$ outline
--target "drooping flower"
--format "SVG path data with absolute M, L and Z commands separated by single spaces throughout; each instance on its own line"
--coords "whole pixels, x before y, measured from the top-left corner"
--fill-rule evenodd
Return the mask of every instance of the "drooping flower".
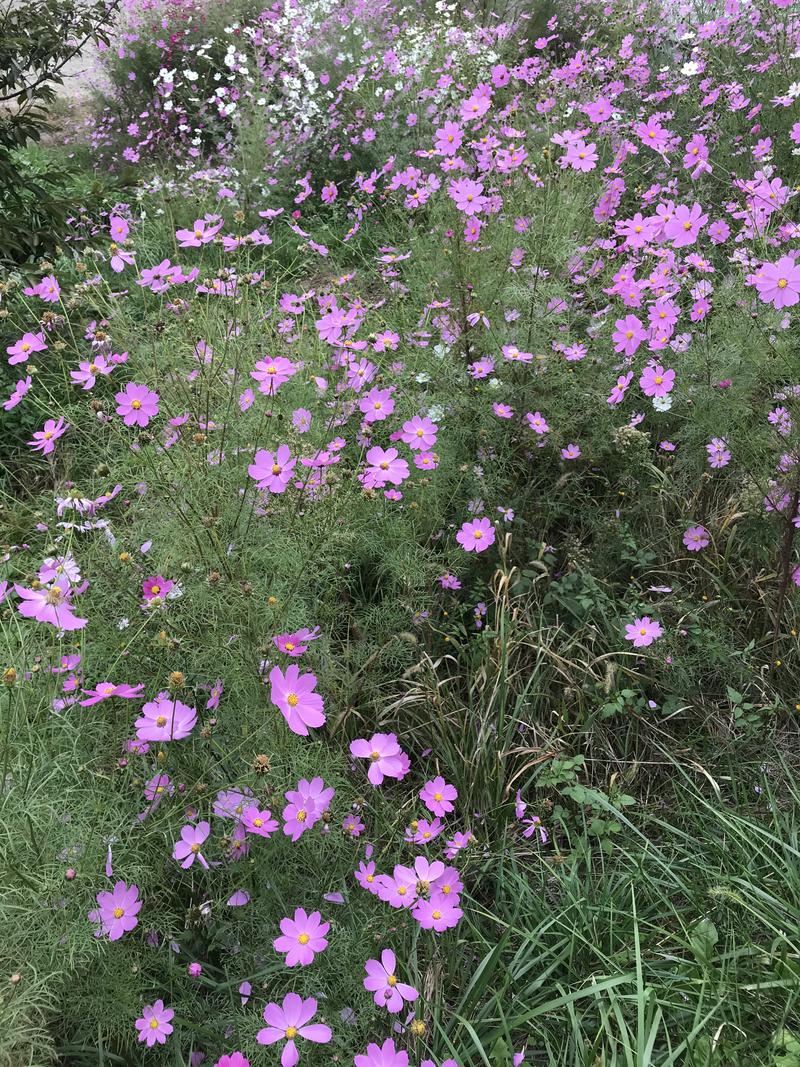
M 295 1040 L 298 1036 L 316 1043 L 328 1043 L 332 1037 L 332 1032 L 327 1025 L 310 1023 L 317 1010 L 317 1001 L 313 998 L 304 999 L 294 992 L 285 995 L 281 1006 L 271 1001 L 264 1009 L 263 1018 L 268 1025 L 257 1032 L 256 1041 L 263 1045 L 270 1045 L 283 1040 L 287 1042 L 282 1051 L 281 1060 L 282 1067 L 293 1067 L 300 1060 Z
M 323 700 L 320 694 L 313 692 L 318 681 L 313 673 L 300 674 L 298 666 L 290 663 L 285 673 L 277 666 L 273 667 L 269 675 L 271 687 L 271 701 L 279 708 L 292 732 L 304 736 L 308 736 L 309 728 L 319 728 L 326 722 Z
M 155 1044 L 165 1044 L 168 1036 L 173 1030 L 171 1023 L 174 1013 L 173 1009 L 165 1007 L 162 999 L 158 999 L 151 1005 L 147 1005 L 143 1008 L 142 1017 L 135 1021 L 135 1027 L 139 1031 L 138 1040 L 145 1043 L 149 1049 Z
M 111 941 L 118 940 L 126 933 L 134 929 L 138 922 L 137 916 L 143 904 L 138 895 L 139 891 L 136 885 L 129 886 L 123 881 L 118 881 L 112 891 L 101 891 L 96 896 L 98 907 L 96 914 L 101 926 L 101 933 L 106 934 Z
M 651 619 L 648 615 L 640 618 L 635 618 L 632 624 L 626 624 L 626 640 L 632 641 L 634 648 L 647 647 L 663 635 L 661 624 L 657 621 Z
M 280 922 L 281 935 L 273 941 L 273 946 L 277 952 L 286 954 L 285 963 L 286 967 L 306 966 L 312 963 L 316 954 L 324 951 L 329 946 L 325 935 L 330 931 L 330 923 L 321 921 L 321 914 L 317 911 L 307 914 L 303 908 L 296 908 L 293 918 L 285 917 Z
M 366 990 L 373 993 L 374 1003 L 379 1007 L 385 1007 L 389 1013 L 393 1014 L 402 1010 L 405 1002 L 411 1002 L 417 999 L 419 994 L 415 988 L 399 981 L 396 975 L 397 963 L 394 951 L 385 948 L 381 953 L 380 961 L 372 959 L 366 961 L 365 970 L 367 975 L 363 983 Z
M 132 685 L 125 683 L 116 684 L 106 681 L 102 681 L 97 684 L 93 690 L 82 690 L 87 699 L 80 701 L 80 706 L 87 707 L 96 704 L 112 697 L 117 697 L 123 699 L 132 699 L 140 697 L 144 688 L 143 683 Z

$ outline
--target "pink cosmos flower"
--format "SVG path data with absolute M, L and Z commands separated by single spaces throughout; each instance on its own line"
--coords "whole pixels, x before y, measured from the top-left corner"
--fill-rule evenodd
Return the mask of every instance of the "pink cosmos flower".
M 80 361 L 78 371 L 70 370 L 70 377 L 74 384 L 81 385 L 84 391 L 91 390 L 96 383 L 97 375 L 108 376 L 114 369 L 113 364 L 109 364 L 103 356 L 98 355 L 91 361 Z
M 138 740 L 149 741 L 166 741 L 183 739 L 189 736 L 197 722 L 197 714 L 196 710 L 162 692 L 154 701 L 145 704 L 142 708 L 142 713 L 135 723 Z
M 223 226 L 222 220 L 214 226 L 205 220 L 195 220 L 192 230 L 184 229 L 177 230 L 175 235 L 181 248 L 198 247 L 210 242 Z
M 80 706 L 87 707 L 96 704 L 112 697 L 127 699 L 137 698 L 141 696 L 144 685 L 140 683 L 134 686 L 125 683 L 115 684 L 107 681 L 103 681 L 98 683 L 94 689 L 82 690 L 87 699 L 80 701 Z
M 188 823 L 181 829 L 180 838 L 174 845 L 173 858 L 178 861 L 183 869 L 191 867 L 196 860 L 207 870 L 209 865 L 201 851 L 201 847 L 210 835 L 210 824 L 206 821 L 199 821 L 195 827 Z
M 297 459 L 291 457 L 289 445 L 281 444 L 275 453 L 260 448 L 255 454 L 253 463 L 248 466 L 248 473 L 255 481 L 260 490 L 280 494 L 284 492 L 292 478 Z
M 366 990 L 373 993 L 374 1003 L 379 1007 L 385 1007 L 389 1013 L 395 1014 L 402 1010 L 405 1002 L 411 1002 L 417 999 L 419 995 L 418 991 L 412 987 L 399 981 L 396 976 L 396 956 L 390 949 L 383 949 L 380 960 L 369 959 L 365 965 L 366 977 L 363 983 Z
M 723 439 L 719 438 L 712 438 L 711 442 L 705 447 L 708 455 L 708 463 L 714 469 L 719 469 L 725 467 L 730 461 L 731 457 L 731 453 L 727 446 L 727 442 Z
M 22 400 L 26 396 L 30 389 L 32 384 L 32 379 L 29 374 L 25 379 L 21 379 L 17 381 L 12 392 L 8 398 L 3 404 L 3 410 L 8 411 L 13 410 Z
M 417 887 L 418 879 L 415 872 L 408 868 L 401 865 L 395 865 L 392 875 L 382 874 L 375 877 L 376 893 L 379 898 L 394 908 L 408 908 L 414 903 L 418 892 Z
M 174 586 L 174 582 L 165 578 L 160 575 L 155 575 L 145 579 L 142 585 L 142 594 L 145 601 L 151 601 L 157 599 L 163 599 L 167 596 Z
M 134 929 L 138 922 L 137 916 L 142 906 L 142 901 L 138 897 L 138 887 L 134 885 L 129 886 L 123 881 L 118 881 L 112 891 L 101 891 L 96 896 L 98 908 L 95 914 L 101 925 L 101 933 L 106 934 L 111 941 L 118 940 L 126 933 Z
M 548 432 L 550 428 L 545 419 L 539 411 L 532 413 L 527 413 L 525 417 L 527 422 L 530 427 L 537 435 L 542 436 Z
M 456 926 L 463 914 L 462 910 L 458 905 L 458 900 L 440 893 L 433 893 L 429 899 L 418 898 L 412 910 L 412 915 L 423 929 L 432 929 L 438 933 Z
M 143 428 L 147 426 L 151 418 L 159 414 L 159 398 L 158 394 L 150 390 L 147 386 L 129 382 L 123 391 L 117 393 L 115 398 L 117 402 L 116 413 L 123 417 L 123 421 L 126 426 L 138 426 Z
M 448 188 L 448 192 L 457 209 L 468 215 L 473 215 L 482 211 L 486 203 L 486 198 L 482 195 L 484 187 L 482 183 L 470 179 L 464 178 L 452 181 Z
M 586 144 L 582 139 L 569 143 L 565 156 L 559 161 L 563 167 L 569 166 L 573 169 L 580 172 L 590 172 L 596 168 L 598 157 L 595 143 Z
M 374 1043 L 369 1043 L 365 1054 L 357 1054 L 354 1059 L 355 1067 L 409 1067 L 409 1060 L 408 1053 L 404 1050 L 397 1050 L 392 1039 L 387 1038 L 380 1047 Z
M 299 369 L 299 365 L 293 363 L 285 357 L 276 357 L 258 361 L 255 365 L 255 370 L 249 375 L 259 383 L 259 392 L 273 396 L 277 392 L 281 385 L 290 379 Z
M 215 1062 L 214 1067 L 250 1067 L 250 1063 L 242 1053 L 238 1050 L 229 1054 L 225 1054 Z
M 762 301 L 772 304 L 777 310 L 793 306 L 800 301 L 800 265 L 790 256 L 783 256 L 774 263 L 764 263 L 754 276 L 754 284 Z
M 313 631 L 303 628 L 290 634 L 275 635 L 273 642 L 279 650 L 285 654 L 295 658 L 300 656 L 308 649 L 310 642 L 316 640 L 320 635 L 320 627 L 316 626 Z
M 363 396 L 359 402 L 359 409 L 364 415 L 364 422 L 368 424 L 378 421 L 384 421 L 394 410 L 395 402 L 392 396 L 393 388 L 382 389 L 375 387 Z
M 652 364 L 645 367 L 639 380 L 639 384 L 646 397 L 663 397 L 668 395 L 674 387 L 675 371 L 671 369 L 667 370 L 659 364 Z
M 51 454 L 55 448 L 55 441 L 63 435 L 69 428 L 69 424 L 65 423 L 64 418 L 60 416 L 57 421 L 51 419 L 46 421 L 41 431 L 34 431 L 32 439 L 26 443 L 35 450 L 39 450 L 45 455 Z
M 288 803 L 281 814 L 284 821 L 283 831 L 294 843 L 308 829 L 313 827 L 327 809 L 335 793 L 334 787 L 325 787 L 322 777 L 316 777 L 311 780 L 299 779 L 296 790 L 286 791 L 284 795 Z
M 59 302 L 60 296 L 60 286 L 54 275 L 47 275 L 36 286 L 30 287 L 26 287 L 23 291 L 25 295 L 32 296 L 36 296 L 46 302 L 55 303 Z
M 495 540 L 495 531 L 491 522 L 488 518 L 484 518 L 464 522 L 456 536 L 456 540 L 462 547 L 466 551 L 482 552 L 491 547 Z
M 401 439 L 413 451 L 426 451 L 430 449 L 436 444 L 438 427 L 431 419 L 426 416 L 416 415 L 402 425 Z
M 159 998 L 152 1005 L 148 1005 L 143 1008 L 142 1017 L 135 1021 L 135 1027 L 139 1031 L 138 1040 L 146 1043 L 147 1048 L 151 1048 L 155 1044 L 165 1044 L 168 1036 L 174 1031 L 170 1021 L 174 1016 L 174 1010 L 170 1008 L 165 1008 L 163 1001 Z
M 453 122 L 448 121 L 444 123 L 443 127 L 435 131 L 435 139 L 434 146 L 436 151 L 440 154 L 446 156 L 454 156 L 458 151 L 461 145 L 463 137 L 463 132 L 460 126 Z
M 700 525 L 688 527 L 683 536 L 683 545 L 690 551 L 698 552 L 706 547 L 710 544 L 710 536 L 705 527 Z
M 332 1033 L 329 1027 L 323 1024 L 309 1024 L 317 1010 L 317 1001 L 313 998 L 304 999 L 294 992 L 290 992 L 284 998 L 281 1006 L 271 1001 L 263 1010 L 263 1017 L 268 1026 L 258 1031 L 256 1038 L 257 1042 L 264 1045 L 271 1045 L 282 1040 L 286 1041 L 281 1057 L 281 1067 L 294 1067 L 300 1058 L 294 1040 L 299 1037 L 317 1043 L 329 1043 L 332 1037 Z
M 88 620 L 74 616 L 71 602 L 72 590 L 67 583 L 65 587 L 53 585 L 35 590 L 26 588 L 15 584 L 14 589 L 23 602 L 17 605 L 18 612 L 24 617 L 34 619 L 39 622 L 50 624 L 60 631 L 71 631 L 84 628 Z
M 663 631 L 660 623 L 647 616 L 640 618 L 635 618 L 632 624 L 626 624 L 626 640 L 632 641 L 634 648 L 647 647 L 663 635 Z
M 581 451 L 580 446 L 576 443 L 569 443 L 566 447 L 562 448 L 560 454 L 563 459 L 569 461 L 578 459 L 581 455 Z
M 684 205 L 679 205 L 664 227 L 664 237 L 672 242 L 672 248 L 681 248 L 695 243 L 700 231 L 708 221 L 708 215 L 703 213 L 701 206 L 696 203 L 690 208 Z
M 614 343 L 614 351 L 630 356 L 635 353 L 642 341 L 647 340 L 647 332 L 643 327 L 641 320 L 636 315 L 628 315 L 624 319 L 616 320 L 615 329 L 612 334 L 612 339 Z
M 271 701 L 279 708 L 292 732 L 304 736 L 308 736 L 310 728 L 320 728 L 326 721 L 322 696 L 313 691 L 317 683 L 317 677 L 311 673 L 301 675 L 298 666 L 290 663 L 285 673 L 277 666 L 273 667 L 269 675 L 271 687 Z
M 112 240 L 116 242 L 123 242 L 129 237 L 129 224 L 125 219 L 118 215 L 112 215 L 109 219 L 109 230 Z
M 363 484 L 367 489 L 382 488 L 388 483 L 397 486 L 401 485 L 410 475 L 408 463 L 405 459 L 400 458 L 397 449 L 391 448 L 385 450 L 379 446 L 374 446 L 366 452 L 367 469 L 359 476 Z
M 467 831 L 454 833 L 453 838 L 446 842 L 445 854 L 446 858 L 452 860 L 463 850 L 471 846 L 476 840 L 471 831 Z
M 242 814 L 241 821 L 246 831 L 257 836 L 268 838 L 278 829 L 278 821 L 273 818 L 269 809 L 261 810 L 258 805 L 253 805 L 245 810 Z
M 30 332 L 25 333 L 22 338 L 6 348 L 9 357 L 8 364 L 13 365 L 23 362 L 27 362 L 31 355 L 36 352 L 46 350 L 48 347 L 45 342 L 43 333 L 41 331 L 35 334 Z
M 442 816 L 453 811 L 454 807 L 453 801 L 457 799 L 458 792 L 455 786 L 447 783 L 443 777 L 439 776 L 425 783 L 420 793 L 420 798 L 429 810 L 436 816 Z
M 350 743 L 350 752 L 354 757 L 370 759 L 368 778 L 373 786 L 380 786 L 386 777 L 402 779 L 408 769 L 408 759 L 400 747 L 395 734 L 376 733 L 369 740 L 357 739 Z
M 406 829 L 405 833 L 404 840 L 419 844 L 427 844 L 439 836 L 443 829 L 443 825 L 440 819 L 437 817 L 430 821 L 426 819 L 413 819 Z
M 325 936 L 330 931 L 330 923 L 322 922 L 320 913 L 316 910 L 309 915 L 303 908 L 296 908 L 293 918 L 283 918 L 280 922 L 281 935 L 273 941 L 273 946 L 277 952 L 286 954 L 285 963 L 286 967 L 306 966 L 312 963 L 316 953 L 321 953 L 329 946 Z

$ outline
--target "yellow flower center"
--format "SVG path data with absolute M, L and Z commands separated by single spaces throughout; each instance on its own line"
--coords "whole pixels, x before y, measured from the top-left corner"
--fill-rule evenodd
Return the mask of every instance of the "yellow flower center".
M 437 909 L 432 912 L 432 919 L 437 920 L 441 919 L 442 915 L 441 911 Z
M 298 1031 L 296 1027 L 292 1026 L 288 1026 L 285 1032 L 285 1035 L 288 1040 L 293 1040 L 296 1036 Z
M 142 405 L 140 400 L 136 399 L 131 402 L 131 408 L 135 410 L 139 410 Z
M 307 933 L 303 933 L 298 936 L 298 943 L 302 945 L 306 945 L 310 941 L 310 937 Z
M 263 820 L 260 818 L 257 818 L 253 819 L 253 824 L 256 828 L 260 828 L 263 824 Z
M 124 916 L 124 908 L 118 907 L 113 910 L 113 914 L 114 918 L 118 919 Z
M 302 822 L 306 821 L 307 816 L 307 812 L 302 809 L 296 813 L 296 817 L 297 821 Z
M 474 533 L 474 537 L 477 541 L 483 537 L 483 534 L 481 530 L 476 530 Z
M 27 352 L 31 349 L 31 345 L 27 342 L 23 342 L 21 346 L 21 348 L 23 352 Z
M 159 715 L 155 720 L 157 727 L 164 727 L 167 722 L 167 716 Z
M 289 693 L 286 698 L 288 703 L 290 707 L 296 707 L 299 702 L 299 699 L 297 695 L 293 693 Z
M 43 436 L 44 440 L 50 440 L 53 438 L 54 434 L 52 431 L 44 431 Z
M 159 1025 L 159 1021 L 155 1018 L 151 1018 L 149 1026 L 152 1030 L 157 1030 Z
M 655 384 L 659 385 L 663 383 L 663 377 L 661 376 L 655 376 L 654 380 Z
M 626 339 L 631 339 L 633 336 L 633 332 L 632 330 L 628 330 L 625 334 Z
M 394 987 L 397 983 L 397 979 L 395 975 L 391 975 L 387 977 L 387 983 L 390 987 Z
M 285 642 L 285 649 L 290 652 L 294 650 L 295 646 L 296 645 L 292 642 L 289 641 Z
M 203 236 L 203 231 L 195 228 L 194 233 L 195 238 L 199 238 Z
M 406 895 L 407 891 L 407 887 L 403 886 L 399 886 L 397 890 L 398 894 L 398 895 L 402 896 Z
M 641 628 L 639 631 L 639 634 L 643 636 L 645 636 L 647 632 L 645 628 Z
M 157 595 L 161 592 L 161 587 L 157 584 L 153 584 L 150 589 L 150 590 L 153 595 Z
M 380 758 L 380 754 L 377 750 L 373 750 L 370 755 L 370 759 L 374 762 L 378 761 Z
M 788 279 L 780 278 L 777 283 L 778 288 L 783 289 L 787 287 Z
M 200 851 L 200 845 L 197 843 L 195 843 L 191 845 L 191 852 L 197 855 Z
M 372 883 L 374 880 L 374 875 L 370 874 L 366 875 L 365 879 L 368 883 Z
M 690 230 L 692 225 L 690 221 L 686 221 L 685 223 L 684 221 L 683 227 L 685 231 L 689 231 Z
M 271 466 L 271 472 L 274 476 L 280 474 L 281 470 L 280 465 L 276 463 Z
M 91 374 L 95 374 L 96 373 L 98 369 L 96 364 L 92 363 L 91 362 L 88 369 Z

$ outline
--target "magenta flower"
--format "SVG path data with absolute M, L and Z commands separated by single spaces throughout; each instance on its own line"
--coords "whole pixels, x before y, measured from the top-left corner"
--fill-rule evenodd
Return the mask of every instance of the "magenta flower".
M 298 657 L 308 650 L 310 642 L 316 640 L 320 635 L 318 626 L 312 631 L 307 628 L 303 628 L 293 633 L 273 636 L 273 642 L 280 651 L 294 658 Z
M 702 525 L 688 527 L 683 536 L 683 545 L 690 551 L 697 552 L 707 547 L 710 543 L 710 536 L 708 532 Z
M 731 457 L 731 453 L 727 446 L 727 442 L 723 439 L 719 438 L 713 438 L 706 448 L 708 456 L 708 463 L 714 469 L 724 468 L 730 461 Z
M 256 482 L 259 489 L 268 491 L 275 494 L 280 494 L 284 492 L 292 478 L 297 459 L 291 457 L 289 445 L 281 444 L 275 453 L 260 448 L 255 454 L 253 463 L 248 466 L 248 473 Z
M 443 777 L 439 776 L 425 783 L 420 793 L 420 798 L 429 810 L 436 816 L 442 816 L 453 811 L 454 807 L 453 801 L 458 797 L 457 789 L 452 785 L 447 783 Z
M 708 215 L 704 214 L 700 205 L 696 203 L 690 208 L 684 205 L 679 205 L 664 227 L 664 237 L 672 242 L 672 248 L 681 248 L 695 243 L 700 231 L 708 220 Z
M 350 745 L 350 752 L 354 757 L 370 759 L 368 778 L 373 786 L 380 786 L 386 777 L 401 779 L 408 770 L 408 761 L 397 740 L 396 734 L 373 734 L 371 740 L 361 739 L 354 740 Z
M 412 911 L 412 915 L 423 929 L 432 929 L 438 933 L 456 926 L 464 913 L 458 905 L 458 898 L 452 898 L 440 893 L 433 893 L 429 899 L 418 898 Z
M 167 1036 L 172 1033 L 173 1028 L 170 1022 L 174 1016 L 174 1010 L 165 1007 L 163 1001 L 159 998 L 154 1004 L 145 1006 L 142 1012 L 142 1018 L 135 1020 L 135 1027 L 139 1031 L 138 1040 L 146 1043 L 148 1049 L 157 1043 L 162 1045 L 166 1043 Z
M 539 411 L 532 413 L 527 413 L 525 417 L 530 427 L 537 435 L 542 436 L 549 431 L 549 426 L 544 418 Z
M 321 818 L 333 798 L 335 791 L 333 787 L 325 787 L 322 777 L 315 777 L 310 782 L 305 779 L 299 780 L 296 790 L 289 790 L 284 794 L 288 803 L 281 814 L 284 821 L 283 833 L 295 841 Z
M 206 821 L 199 821 L 196 826 L 188 824 L 181 829 L 180 840 L 174 843 L 173 858 L 179 862 L 182 868 L 187 869 L 197 860 L 206 870 L 210 866 L 202 854 L 201 847 L 210 834 L 210 824 Z
M 106 376 L 110 375 L 114 368 L 113 364 L 109 364 L 103 356 L 98 355 L 91 361 L 80 361 L 79 369 L 70 371 L 70 378 L 74 384 L 81 385 L 84 391 L 91 390 L 96 383 L 98 375 Z
M 408 1053 L 403 1050 L 397 1050 L 393 1040 L 387 1038 L 380 1047 L 374 1043 L 369 1043 L 365 1054 L 357 1054 L 354 1059 L 355 1067 L 408 1067 L 409 1063 Z
M 418 892 L 417 887 L 418 879 L 415 872 L 408 868 L 396 864 L 392 875 L 384 874 L 376 876 L 375 881 L 377 887 L 376 892 L 379 898 L 394 908 L 408 908 L 415 902 Z
M 142 902 L 138 897 L 138 887 L 134 885 L 129 886 L 123 881 L 118 881 L 112 891 L 103 891 L 95 895 L 99 910 L 95 913 L 101 925 L 101 932 L 107 935 L 111 941 L 118 940 L 126 933 L 134 929 L 138 922 L 137 916 L 142 906 Z
M 286 954 L 285 963 L 286 967 L 306 966 L 312 963 L 316 953 L 321 953 L 329 946 L 325 935 L 330 931 L 330 923 L 322 922 L 320 913 L 315 911 L 308 915 L 303 908 L 296 908 L 293 918 L 283 918 L 280 922 L 281 935 L 272 944 L 277 952 Z
M 612 339 L 614 343 L 614 351 L 630 356 L 635 353 L 642 341 L 647 340 L 647 332 L 643 327 L 641 320 L 635 315 L 630 314 L 623 319 L 616 320 L 615 329 L 612 334 Z
M 146 579 L 142 585 L 142 592 L 143 596 L 146 601 L 151 601 L 158 598 L 164 599 L 174 586 L 174 582 L 165 578 L 160 575 L 155 575 Z
M 416 415 L 402 425 L 401 439 L 413 451 L 427 451 L 435 445 L 437 438 L 438 427 L 430 418 Z
M 223 1055 L 212 1067 L 250 1067 L 250 1063 L 242 1053 L 238 1050 L 228 1054 Z
M 408 463 L 405 459 L 400 458 L 397 450 L 393 448 L 384 449 L 379 446 L 374 446 L 367 451 L 366 456 L 367 467 L 361 476 L 361 480 L 366 489 L 382 488 L 388 483 L 399 487 L 410 475 Z
M 271 687 L 271 701 L 279 708 L 292 732 L 304 736 L 308 736 L 310 728 L 320 728 L 326 721 L 322 696 L 313 691 L 317 683 L 317 678 L 313 673 L 301 674 L 296 664 L 289 664 L 285 673 L 277 666 L 273 667 L 269 675 Z
M 581 451 L 580 446 L 576 443 L 569 443 L 566 447 L 562 448 L 560 452 L 562 459 L 569 461 L 578 459 L 581 455 Z
M 439 836 L 443 829 L 443 824 L 439 818 L 435 818 L 431 821 L 424 819 L 413 819 L 406 829 L 404 840 L 418 844 L 427 844 Z
M 43 332 L 35 333 L 26 332 L 21 338 L 12 345 L 5 348 L 10 358 L 8 361 L 9 365 L 13 365 L 27 361 L 33 353 L 47 350 L 48 346 L 45 342 Z
M 88 620 L 74 616 L 71 601 L 72 591 L 69 586 L 54 585 L 36 590 L 26 588 L 15 584 L 14 589 L 23 602 L 17 605 L 17 610 L 23 617 L 35 619 L 36 621 L 49 624 L 62 631 L 71 631 L 84 628 Z
M 383 949 L 380 960 L 369 959 L 365 965 L 366 977 L 363 983 L 366 990 L 373 993 L 374 1003 L 379 1007 L 385 1007 L 389 1013 L 394 1014 L 402 1010 L 404 1003 L 416 1000 L 420 994 L 413 987 L 398 981 L 396 974 L 396 958 L 394 952 L 388 949 Z
M 458 210 L 468 215 L 473 215 L 480 212 L 486 204 L 486 198 L 482 195 L 484 187 L 482 183 L 466 178 L 453 180 L 448 187 L 448 192 Z
M 259 383 L 259 392 L 273 396 L 282 385 L 298 372 L 299 366 L 284 357 L 277 357 L 259 361 L 255 365 L 255 370 L 249 375 Z
M 87 707 L 96 704 L 112 697 L 127 699 L 139 698 L 144 688 L 143 682 L 133 686 L 126 683 L 116 684 L 106 681 L 97 684 L 93 690 L 82 690 L 87 699 L 80 701 L 80 706 Z
M 478 553 L 487 550 L 495 541 L 495 531 L 491 522 L 488 518 L 484 518 L 464 522 L 456 536 L 456 540 L 465 551 L 474 551 Z
M 789 255 L 778 258 L 776 263 L 764 263 L 756 273 L 753 280 L 761 300 L 773 305 L 777 310 L 793 306 L 800 301 L 800 265 Z
M 436 151 L 440 154 L 446 156 L 454 156 L 458 151 L 461 145 L 463 137 L 463 130 L 455 123 L 450 121 L 446 121 L 442 128 L 436 130 L 434 145 Z
M 3 404 L 3 410 L 8 411 L 13 410 L 22 400 L 26 396 L 30 389 L 32 384 L 32 378 L 29 374 L 25 379 L 21 379 L 17 381 L 13 390 L 9 397 Z
M 153 701 L 145 704 L 142 708 L 142 714 L 135 722 L 137 738 L 143 741 L 161 741 L 180 740 L 189 736 L 196 725 L 197 719 L 196 710 L 163 692 Z
M 375 387 L 364 395 L 359 402 L 359 410 L 364 414 L 364 422 L 368 424 L 378 421 L 384 421 L 394 410 L 395 402 L 392 396 L 393 388 L 382 389 Z
M 272 818 L 271 813 L 268 809 L 261 810 L 256 804 L 243 811 L 241 821 L 246 831 L 255 835 L 267 838 L 278 828 L 278 821 Z
M 192 229 L 178 229 L 175 234 L 181 248 L 199 247 L 211 241 L 224 224 L 220 221 L 215 226 L 205 220 L 195 220 L 194 224 Z
M 159 414 L 159 398 L 158 394 L 150 390 L 147 386 L 129 382 L 123 391 L 117 393 L 115 398 L 117 403 L 116 413 L 123 417 L 123 421 L 126 426 L 138 426 L 143 428 L 147 426 L 151 418 Z
M 663 631 L 660 623 L 647 616 L 640 618 L 635 618 L 633 624 L 627 624 L 625 638 L 633 643 L 634 648 L 646 647 L 662 636 Z
M 670 369 L 666 370 L 663 366 L 656 364 L 645 367 L 639 379 L 639 384 L 646 397 L 664 397 L 673 390 L 675 378 L 675 371 Z
M 51 454 L 55 448 L 55 441 L 62 436 L 69 428 L 69 424 L 65 422 L 63 416 L 56 420 L 47 420 L 41 430 L 34 432 L 31 440 L 26 443 L 35 450 L 39 450 L 45 455 Z
M 256 1039 L 262 1045 L 271 1045 L 282 1040 L 286 1041 L 281 1057 L 281 1067 L 293 1067 L 300 1059 L 295 1043 L 297 1036 L 316 1043 L 328 1043 L 333 1036 L 329 1026 L 322 1024 L 309 1024 L 317 1010 L 317 1001 L 313 998 L 304 999 L 294 992 L 290 992 L 284 997 L 282 1007 L 272 1001 L 264 1007 L 263 1018 L 268 1025 L 257 1032 Z

